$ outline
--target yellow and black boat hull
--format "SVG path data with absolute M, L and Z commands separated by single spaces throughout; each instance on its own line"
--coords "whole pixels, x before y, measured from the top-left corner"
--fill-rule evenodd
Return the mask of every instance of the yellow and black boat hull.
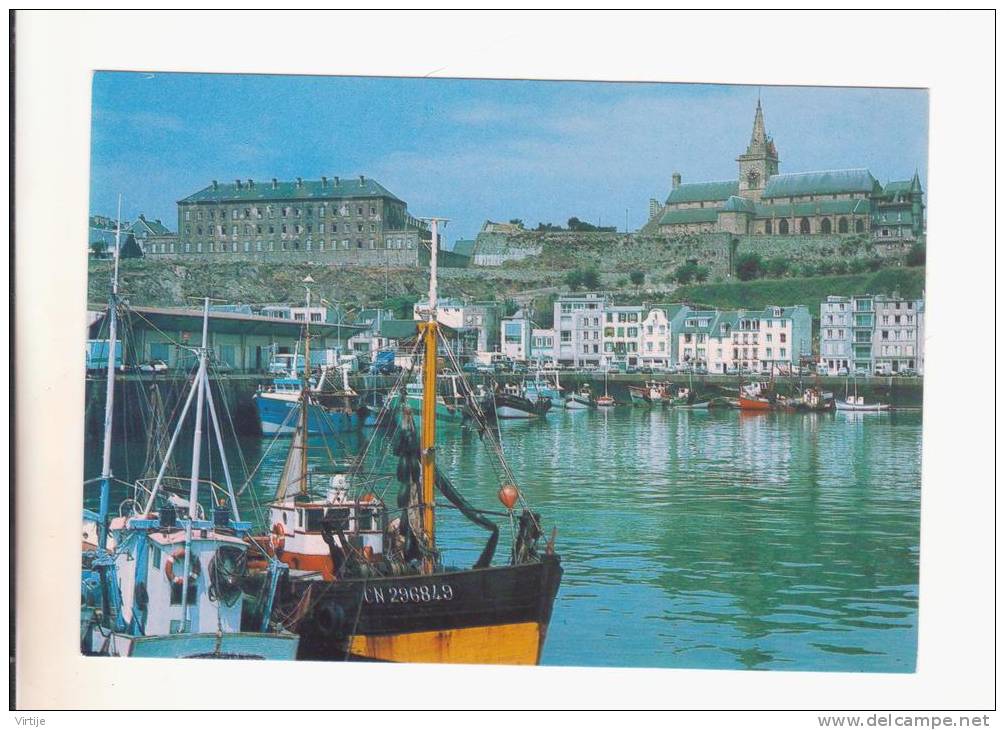
M 297 658 L 307 660 L 359 660 L 401 662 L 494 664 L 535 664 L 539 663 L 562 573 L 559 556 L 548 555 L 526 564 L 391 577 L 355 578 L 337 582 L 291 581 L 283 604 L 303 606 L 303 616 L 296 629 L 301 638 Z

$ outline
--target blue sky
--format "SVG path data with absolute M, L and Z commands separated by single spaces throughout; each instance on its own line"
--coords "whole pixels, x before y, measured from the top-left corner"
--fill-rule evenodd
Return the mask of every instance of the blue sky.
M 881 182 L 909 178 L 917 168 L 926 187 L 928 96 L 924 90 L 664 84 L 138 73 L 100 72 L 94 75 L 91 162 L 91 212 L 114 215 L 117 192 L 124 193 L 124 219 L 143 213 L 176 229 L 176 201 L 216 180 L 368 175 L 408 202 L 411 214 L 448 216 L 447 241 L 473 237 L 485 219 L 563 223 L 570 217 L 624 228 L 626 210 L 633 230 L 645 222 L 650 197 L 666 198 L 672 172 L 681 171 L 684 181 L 736 179 L 736 159 L 748 142 L 758 93 L 762 100 L 768 132 L 774 136 L 783 173 L 866 166 Z

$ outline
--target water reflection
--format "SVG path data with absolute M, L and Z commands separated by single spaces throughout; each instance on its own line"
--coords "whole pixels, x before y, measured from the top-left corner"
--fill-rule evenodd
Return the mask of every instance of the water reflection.
M 916 647 L 921 414 L 743 414 L 732 411 L 672 411 L 620 408 L 593 412 L 552 411 L 544 421 L 504 421 L 498 430 L 511 466 L 532 505 L 549 526 L 558 525 L 557 546 L 566 568 L 543 658 L 549 664 L 867 671 L 912 671 Z M 438 447 L 439 462 L 474 505 L 495 511 L 498 470 L 493 457 L 474 430 L 458 429 Z M 285 443 L 269 449 L 266 439 L 244 439 L 230 461 L 239 481 L 263 460 L 240 501 L 250 515 L 271 496 L 285 458 Z M 455 565 L 474 562 L 485 540 L 481 530 L 449 514 L 440 523 L 439 542 Z M 364 447 L 371 432 L 341 436 L 335 451 L 354 451 Z M 142 454 L 142 446 L 116 449 L 118 474 L 129 473 L 123 452 Z M 89 450 L 88 469 L 95 473 L 100 449 Z

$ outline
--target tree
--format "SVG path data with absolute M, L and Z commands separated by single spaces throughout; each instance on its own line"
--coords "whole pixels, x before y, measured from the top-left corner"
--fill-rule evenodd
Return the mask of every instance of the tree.
M 509 220 L 509 223 L 517 226 L 521 228 L 525 227 L 524 226 L 524 223 L 522 219 L 518 218 L 514 218 Z
M 751 252 L 740 255 L 736 261 L 736 273 L 738 278 L 742 281 L 746 281 L 761 277 L 764 271 L 764 265 L 761 255 Z
M 833 263 L 826 261 L 819 263 L 816 268 L 816 274 L 819 276 L 825 276 L 831 274 L 833 271 Z
M 630 273 L 630 278 L 631 282 L 635 287 L 637 291 L 645 282 L 646 277 L 644 272 L 637 270 Z
M 909 266 L 924 266 L 926 261 L 926 249 L 925 244 L 916 241 L 912 246 L 907 255 L 906 260 L 906 264 Z
M 572 291 L 576 291 L 583 286 L 583 273 L 578 269 L 568 271 L 565 277 L 565 282 Z
M 138 244 L 133 234 L 129 232 L 119 254 L 121 258 L 140 258 L 143 256 L 143 252 L 141 248 Z
M 702 283 L 708 280 L 710 273 L 710 268 L 707 266 L 697 266 L 694 271 L 694 280 L 699 283 Z
M 596 269 L 590 268 L 582 271 L 582 282 L 585 287 L 589 289 L 595 289 L 599 287 L 600 279 L 599 274 Z
M 674 274 L 674 279 L 681 285 L 686 285 L 692 281 L 695 277 L 697 265 L 692 262 L 689 262 L 676 268 Z
M 774 278 L 782 278 L 788 273 L 790 265 L 788 260 L 782 257 L 775 257 L 768 260 L 766 264 L 766 268 L 768 275 Z
M 833 264 L 832 270 L 834 274 L 842 275 L 848 273 L 849 268 L 847 262 L 843 260 L 839 260 Z
M 860 258 L 853 258 L 849 265 L 849 271 L 854 274 L 864 273 L 868 267 L 868 263 L 866 259 Z

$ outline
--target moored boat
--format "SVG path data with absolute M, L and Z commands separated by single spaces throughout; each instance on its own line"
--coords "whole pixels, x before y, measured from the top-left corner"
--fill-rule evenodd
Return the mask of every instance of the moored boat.
M 552 407 L 551 399 L 543 395 L 536 396 L 533 400 L 521 390 L 517 384 L 507 384 L 501 388 L 495 391 L 492 398 L 491 406 L 497 418 L 504 419 L 536 418 L 543 417 Z
M 98 512 L 84 514 L 96 526 L 95 544 L 84 546 L 81 591 L 81 649 L 84 654 L 111 656 L 255 659 L 293 659 L 300 640 L 292 632 L 273 630 L 270 618 L 275 589 L 284 566 L 267 559 L 264 574 L 269 577 L 258 599 L 265 610 L 256 620 L 246 611 L 249 601 L 243 590 L 249 548 L 244 539 L 252 524 L 241 519 L 228 465 L 208 374 L 207 338 L 209 299 L 204 300 L 202 345 L 197 349 L 199 365 L 158 471 L 149 489 L 143 479 L 133 486 L 133 496 L 122 503 L 119 516 L 108 519 L 112 406 L 114 390 L 110 373 L 105 426 L 105 449 Z M 184 479 L 166 476 L 172 453 L 195 400 L 191 475 Z M 199 475 L 204 408 L 208 414 L 225 478 L 224 488 Z M 115 311 L 110 312 L 111 339 L 115 339 Z
M 327 547 L 328 565 L 315 570 L 291 570 L 274 613 L 300 635 L 299 659 L 535 664 L 540 658 L 562 572 L 560 559 L 554 552 L 554 537 L 541 546 L 542 528 L 539 515 L 527 508 L 515 510 L 524 497 L 503 458 L 501 445 L 492 429 L 482 429 L 483 439 L 499 461 L 504 481 L 497 494 L 514 529 L 505 564 L 492 564 L 501 532 L 489 513 L 472 506 L 437 465 L 437 356 L 440 346 L 451 361 L 457 362 L 440 332 L 436 316 L 436 246 L 431 251 L 430 313 L 419 326 L 422 386 L 421 412 L 416 414 L 407 398 L 389 402 L 401 412 L 390 450 L 375 451 L 397 455 L 397 516 L 392 520 L 383 502 L 373 496 L 376 466 L 359 459 L 337 481 L 338 492 L 322 496 L 313 489 L 302 451 L 288 455 L 287 464 L 300 463 L 293 482 L 285 469 L 281 490 L 299 484 L 289 520 L 303 507 L 305 532 L 315 554 Z M 475 564 L 468 568 L 448 568 L 436 543 L 437 525 L 445 508 L 451 507 L 490 534 Z M 469 397 L 466 407 L 486 426 L 484 412 L 477 398 Z M 307 525 L 308 509 L 317 509 L 314 525 Z M 437 220 L 432 220 L 432 237 L 437 240 Z M 437 504 L 438 492 L 450 505 Z
M 591 389 L 588 383 L 583 383 L 580 387 L 578 391 L 568 393 L 565 397 L 564 406 L 568 410 L 586 410 L 596 408 L 596 402 L 593 397 Z

